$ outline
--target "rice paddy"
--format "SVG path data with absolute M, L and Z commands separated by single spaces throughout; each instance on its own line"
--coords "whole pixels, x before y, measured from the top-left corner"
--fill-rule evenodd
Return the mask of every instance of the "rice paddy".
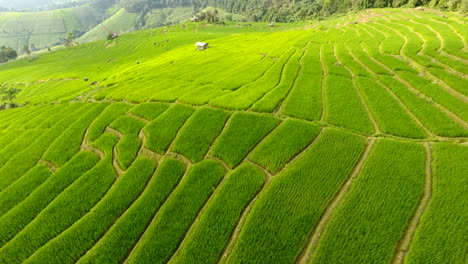
M 430 263 L 465 264 L 467 256 L 468 216 L 466 191 L 468 164 L 468 104 L 466 80 L 468 73 L 468 19 L 458 14 L 432 10 L 404 9 L 375 9 L 321 21 L 276 25 L 272 29 L 263 23 L 227 23 L 223 25 L 188 23 L 125 34 L 114 40 L 94 42 L 42 55 L 33 61 L 20 60 L 0 65 L 1 86 L 22 89 L 15 101 L 25 106 L 0 111 L 0 263 L 409 263 Z M 208 41 L 211 47 L 204 51 L 195 50 L 194 41 Z

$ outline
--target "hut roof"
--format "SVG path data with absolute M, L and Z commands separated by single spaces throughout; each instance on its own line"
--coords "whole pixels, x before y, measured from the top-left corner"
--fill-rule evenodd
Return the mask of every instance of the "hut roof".
M 208 44 L 209 43 L 201 42 L 197 42 L 195 45 L 199 47 L 202 47 Z

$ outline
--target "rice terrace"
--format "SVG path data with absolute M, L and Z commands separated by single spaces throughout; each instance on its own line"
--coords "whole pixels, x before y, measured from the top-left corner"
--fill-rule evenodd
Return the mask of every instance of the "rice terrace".
M 365 264 L 369 263 L 416 264 L 468 264 L 468 14 L 468 3 L 460 2 L 458 9 L 428 3 L 376 6 L 338 9 L 328 14 L 296 6 L 297 20 L 266 11 L 261 15 L 233 10 L 241 1 L 254 6 L 253 1 L 237 0 L 198 5 L 184 18 L 187 5 L 159 7 L 138 14 L 135 5 L 110 0 L 106 10 L 107 18 L 95 14 L 85 30 L 104 30 L 109 37 L 95 41 L 80 41 L 80 36 L 62 31 L 63 45 L 53 46 L 45 42 L 35 51 L 20 47 L 1 47 L 5 57 L 0 71 L 0 263 L 128 263 L 180 263 Z M 59 8 L 93 9 L 94 5 L 62 1 Z M 8 9 L 0 13 L 0 29 L 11 16 Z M 33 14 L 59 11 L 41 6 Z M 164 16 L 166 24 L 155 27 L 156 17 Z M 116 27 L 130 24 L 133 30 L 117 31 Z

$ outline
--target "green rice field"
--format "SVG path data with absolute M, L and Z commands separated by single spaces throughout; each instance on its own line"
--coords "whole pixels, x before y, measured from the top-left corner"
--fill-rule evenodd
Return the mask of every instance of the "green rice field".
M 0 263 L 141 263 L 202 264 L 219 263 L 380 264 L 467 264 L 468 257 L 468 17 L 456 13 L 425 9 L 371 9 L 318 21 L 274 24 L 227 22 L 223 25 L 190 22 L 124 34 L 113 40 L 101 40 L 0 65 L 0 87 L 21 89 L 14 102 L 21 107 L 0 110 Z M 194 45 L 198 41 L 209 42 L 209 49 L 200 52 Z

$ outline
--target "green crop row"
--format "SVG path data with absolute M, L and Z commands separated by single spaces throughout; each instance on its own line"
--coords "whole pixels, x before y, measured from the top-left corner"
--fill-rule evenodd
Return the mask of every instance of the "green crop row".
M 13 118 L 8 119 L 7 117 L 6 119 L 0 126 L 1 129 L 5 129 L 9 128 L 13 129 L 17 129 L 24 125 L 24 124 L 32 119 L 37 116 L 37 111 L 44 107 L 38 106 L 32 106 L 30 107 L 25 107 L 25 111 L 11 111 L 12 117 Z
M 330 123 L 341 127 L 345 127 L 356 131 L 368 134 L 372 134 L 373 128 L 369 115 L 366 110 L 351 79 L 336 75 L 328 75 L 325 80 L 326 110 L 325 120 Z
M 44 133 L 27 148 L 20 150 L 20 152 L 8 161 L 4 166 L 0 168 L 0 190 L 4 189 L 20 178 L 25 173 L 35 166 L 53 142 L 71 125 L 77 122 L 77 119 L 83 114 L 81 111 L 83 107 L 79 107 L 80 111 L 76 111 L 67 116 L 66 114 L 62 115 L 63 118 L 45 133 Z
M 80 103 L 74 103 L 72 104 L 67 104 L 69 105 L 62 104 L 62 106 L 60 110 L 55 114 L 44 120 L 38 127 L 38 129 L 48 129 L 53 127 L 59 122 L 65 118 L 72 115 L 85 110 L 83 110 L 86 104 Z
M 2 216 L 21 202 L 25 199 L 32 193 L 42 184 L 46 181 L 51 174 L 50 170 L 47 166 L 43 165 L 38 165 L 33 168 L 17 181 L 1 192 L 0 193 L 0 217 Z
M 8 130 L 4 132 L 4 133 L 0 138 L 0 146 L 2 146 L 2 148 L 6 148 L 11 144 L 24 133 L 27 131 L 25 130 Z
M 391 89 L 408 108 L 429 130 L 438 135 L 443 136 L 464 136 L 468 135 L 468 132 L 445 114 L 435 107 L 429 102 L 423 99 L 410 91 L 402 84 L 393 78 L 385 76 L 381 76 L 380 79 L 382 83 Z
M 9 160 L 19 153 L 18 149 L 19 150 L 24 149 L 28 147 L 38 139 L 44 132 L 45 131 L 37 130 L 28 130 L 20 136 L 14 139 L 10 144 L 1 147 L 3 148 L 0 151 L 0 168 Z
M 258 168 L 251 164 L 247 163 L 240 166 L 226 176 L 226 178 L 215 192 L 203 210 L 202 214 L 184 239 L 184 243 L 180 247 L 169 263 L 199 263 L 203 264 L 212 263 L 217 263 L 221 255 L 223 250 L 227 245 L 229 238 L 241 216 L 244 209 L 254 196 L 261 188 L 265 179 L 265 174 Z
M 356 85 L 360 90 L 371 112 L 379 126 L 382 132 L 398 136 L 413 138 L 424 138 L 425 136 L 424 132 L 406 112 L 404 108 L 400 105 L 382 85 L 376 85 L 375 80 L 358 76 L 356 79 Z
M 53 174 L 41 185 L 25 199 L 6 213 L 0 217 L 0 247 L 4 246 L 9 241 L 15 236 L 27 225 L 62 192 L 77 179 L 82 176 L 85 172 L 91 169 L 99 160 L 97 156 L 89 152 L 81 152 L 75 156 L 55 173 Z M 32 182 L 34 178 L 29 177 L 24 179 L 26 185 L 28 178 Z
M 465 121 L 468 121 L 468 108 L 466 102 L 459 98 L 443 90 L 442 88 L 428 80 L 413 74 L 402 72 L 398 74 L 405 80 L 409 83 L 415 88 L 430 98 L 455 114 L 461 118 Z
M 222 110 L 205 107 L 200 109 L 193 114 L 181 130 L 178 136 L 175 140 L 172 151 L 176 153 L 182 154 L 193 162 L 198 162 L 202 160 L 215 139 L 221 132 L 229 116 L 228 112 Z
M 468 96 L 468 81 L 467 79 L 450 73 L 443 69 L 439 69 L 431 68 L 432 69 L 428 69 L 433 75 L 442 80 L 453 89 L 457 91 L 465 96 Z
M 292 88 L 295 83 L 297 77 L 301 68 L 301 60 L 304 54 L 304 50 L 297 50 L 291 57 L 287 64 L 284 67 L 280 82 L 276 87 L 267 93 L 259 100 L 252 106 L 252 110 L 260 112 L 273 112 L 279 103 L 284 100 L 287 95 Z
M 105 103 L 100 103 L 98 104 L 91 105 L 90 110 L 86 112 L 83 116 L 70 126 L 53 142 L 45 153 L 43 158 L 59 166 L 61 166 L 65 163 L 78 152 L 83 141 L 84 136 L 89 126 L 97 116 L 99 116 L 104 109 L 109 105 Z
M 156 118 L 157 117 L 169 108 L 169 105 L 161 103 L 142 103 L 132 108 L 129 112 L 150 121 Z
M 184 166 L 182 162 L 176 159 L 166 158 L 162 162 L 157 171 L 148 184 L 148 186 L 142 194 L 132 205 L 115 223 L 94 247 L 87 252 L 77 263 L 121 263 L 130 252 L 147 227 L 158 210 L 163 204 L 172 191 L 177 185 L 184 173 Z
M 325 65 L 327 74 L 329 74 L 341 76 L 347 78 L 351 78 L 350 74 L 344 66 L 337 61 L 335 53 L 335 48 L 333 44 L 326 44 L 322 46 L 322 57 L 324 64 Z
M 206 160 L 192 166 L 191 169 L 158 212 L 127 260 L 128 264 L 137 263 L 166 263 L 174 252 L 201 209 L 216 187 L 224 176 L 224 168 L 219 162 L 212 160 Z
M 155 169 L 156 165 L 154 161 L 146 157 L 140 157 L 135 162 L 124 174 L 120 176 L 113 187 L 87 214 L 77 221 L 69 228 L 43 246 L 23 263 L 75 263 L 79 257 L 86 253 L 109 228 L 125 211 L 141 193 L 145 188 Z
M 99 138 L 105 131 L 106 127 L 110 125 L 113 121 L 122 115 L 126 112 L 131 109 L 130 105 L 122 103 L 114 103 L 105 109 L 100 116 L 96 118 L 92 124 L 89 127 L 87 135 L 87 139 L 92 142 Z
M 416 143 L 402 142 L 383 139 L 376 142 L 367 161 L 342 202 L 335 210 L 320 238 L 312 259 L 311 263 L 390 263 L 394 254 L 394 250 L 405 231 L 408 223 L 414 212 L 423 193 L 425 173 L 425 150 L 423 146 Z
M 468 155 L 468 147 L 460 145 L 447 143 L 438 143 L 433 145 L 433 159 L 432 163 L 433 175 L 433 188 L 432 197 L 416 231 L 415 236 L 405 259 L 405 263 L 442 263 L 461 264 L 466 263 L 467 258 L 467 243 L 468 231 L 467 227 L 468 202 L 466 198 L 466 186 L 468 186 L 468 177 L 466 177 L 468 166 L 466 159 Z
M 322 86 L 321 82 L 322 78 L 321 76 L 322 72 L 320 61 L 320 45 L 311 41 L 307 46 L 302 62 L 302 67 L 297 78 L 294 86 L 285 100 L 282 110 L 282 113 L 289 116 L 309 120 L 320 120 L 322 109 Z
M 142 121 L 129 116 L 122 116 L 110 124 L 110 127 L 115 129 L 122 133 L 125 136 L 116 144 L 117 154 L 117 159 L 121 167 L 126 170 L 136 158 L 139 151 L 142 143 L 139 138 L 138 135 L 140 131 L 146 124 Z
M 223 132 L 215 143 L 211 151 L 214 156 L 223 160 L 231 167 L 237 166 L 248 154 L 255 146 L 263 138 L 279 124 L 280 120 L 269 115 L 258 114 L 239 112 L 233 115 L 228 123 L 227 127 Z
M 167 150 L 179 130 L 194 111 L 192 107 L 179 104 L 174 105 L 147 125 L 144 129 L 147 136 L 146 146 L 147 148 L 160 154 L 164 154 Z
M 356 76 L 370 77 L 372 75 L 365 68 L 358 63 L 356 63 L 353 57 L 349 54 L 347 49 L 345 45 L 336 45 L 336 49 L 337 53 L 336 56 L 339 58 L 340 62 L 347 66 L 354 74 Z
M 330 129 L 326 129 L 316 142 L 301 155 L 286 169 L 280 174 L 274 177 L 267 189 L 261 194 L 252 209 L 241 232 L 232 252 L 227 259 L 227 263 L 293 263 L 303 248 L 313 228 L 319 219 L 323 211 L 351 172 L 366 144 L 366 140 L 358 136 Z
M 404 39 L 387 28 L 382 26 L 381 25 L 380 23 L 373 22 L 369 23 L 366 23 L 368 30 L 374 29 L 373 33 L 376 34 L 380 34 L 384 37 L 381 43 L 381 51 L 384 53 L 391 55 L 400 55 L 400 51 L 402 50 L 404 43 L 405 45 Z
M 16 127 L 17 128 L 32 129 L 36 128 L 37 127 L 46 119 L 47 119 L 56 113 L 60 112 L 62 109 L 67 107 L 67 105 L 52 105 L 48 106 L 40 107 L 40 111 L 35 112 L 36 116 L 32 118 L 20 125 Z M 14 129 L 16 128 L 12 126 L 10 126 L 9 129 Z
M 114 137 L 110 137 L 101 139 L 105 145 L 106 155 L 99 163 L 72 183 L 52 201 L 48 203 L 47 207 L 43 210 L 26 226 L 19 233 L 0 249 L 0 263 L 4 262 L 9 263 L 21 263 L 49 241 L 67 229 L 94 207 L 110 188 L 115 179 L 115 174 L 111 162 L 111 150 L 116 142 Z
M 276 61 L 274 65 L 265 72 L 266 73 L 253 82 L 247 84 L 231 93 L 225 95 L 214 100 L 210 101 L 210 105 L 223 108 L 244 110 L 250 107 L 258 100 L 267 93 L 279 85 L 285 66 L 290 60 L 295 51 L 294 49 L 289 49 Z
M 290 160 L 307 146 L 318 134 L 320 130 L 316 125 L 299 120 L 287 119 L 253 150 L 249 156 L 249 159 L 265 168 L 272 173 L 276 173 L 286 165 Z

